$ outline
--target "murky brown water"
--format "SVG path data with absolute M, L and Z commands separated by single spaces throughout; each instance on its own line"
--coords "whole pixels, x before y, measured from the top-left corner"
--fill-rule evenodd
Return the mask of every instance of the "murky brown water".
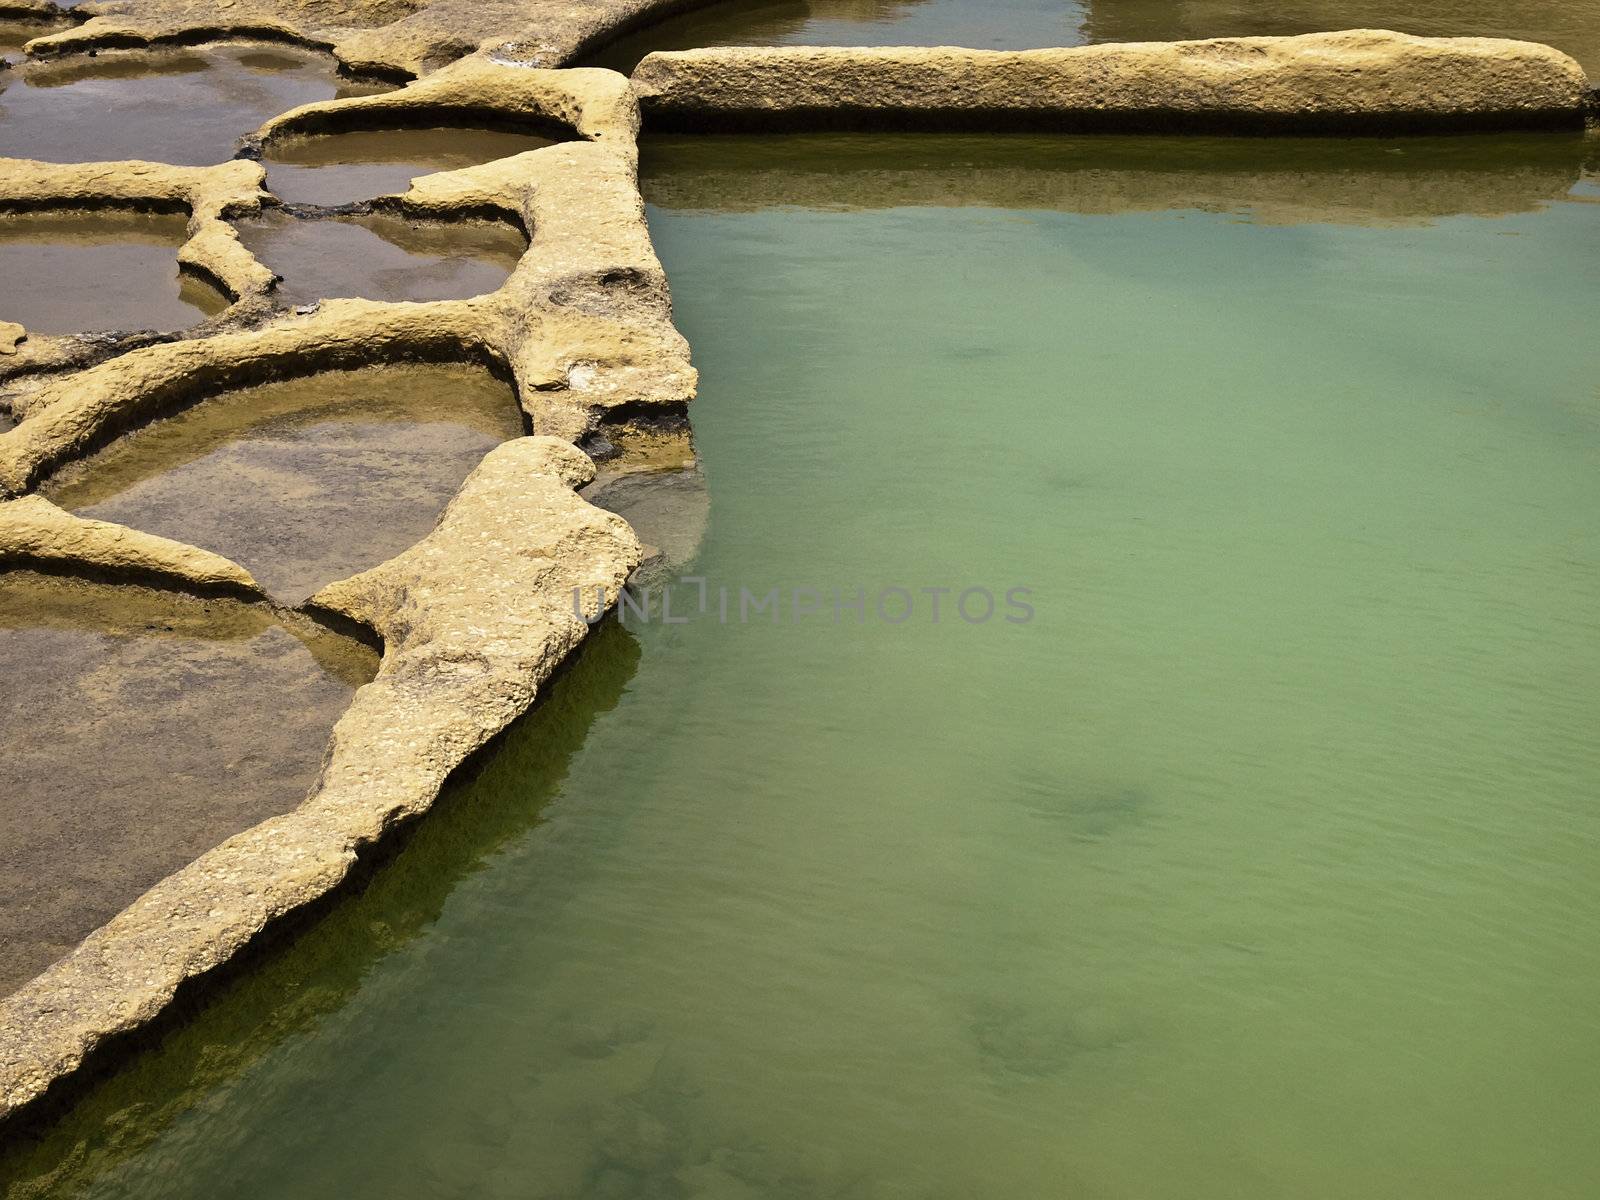
M 14 64 L 22 59 L 21 49 L 28 41 L 54 31 L 55 27 L 48 24 L 0 18 L 0 57 L 9 58 Z
M 110 212 L 91 213 L 0 214 L 0 320 L 17 322 L 34 333 L 55 334 L 112 329 L 152 329 L 166 331 L 188 327 L 228 306 L 228 299 L 209 286 L 179 272 L 175 254 L 187 236 L 184 217 Z
M 282 279 L 277 294 L 287 302 L 302 304 L 322 299 L 355 297 L 391 301 L 422 301 L 470 297 L 494 291 L 504 282 L 527 247 L 526 238 L 512 226 L 496 222 L 466 222 L 443 225 L 415 224 L 385 214 L 335 219 L 306 220 L 271 212 L 263 217 L 237 223 L 242 242 Z
M 213 550 L 242 563 L 278 600 L 299 601 L 324 585 L 384 562 L 423 538 L 464 478 L 493 446 L 524 431 L 510 387 L 475 367 L 405 365 L 330 373 L 220 395 L 137 432 L 56 476 L 45 489 L 53 501 L 84 516 L 113 521 Z
M 233 834 L 299 803 L 316 776 L 331 729 L 353 693 L 377 668 L 373 652 L 305 621 L 284 624 L 261 606 L 14 572 L 0 574 L 0 721 L 7 747 L 0 763 L 0 993 L 10 990 L 38 972 L 160 879 Z
M 1578 58 L 1592 73 L 1600 74 L 1600 5 L 1590 0 L 984 0 L 738 0 L 688 12 L 635 32 L 594 54 L 592 64 L 629 72 L 647 52 L 710 45 L 858 45 L 881 44 L 940 45 L 1011 49 L 1122 41 L 1190 39 L 1221 36 L 1280 35 L 1374 26 L 1429 36 L 1501 36 L 1546 42 Z
M 56 161 L 148 160 L 201 166 L 232 158 L 240 137 L 252 133 L 267 119 L 297 105 L 342 95 L 363 94 L 384 88 L 337 79 L 330 57 L 287 47 L 229 44 L 177 51 L 111 53 L 88 59 L 36 62 L 0 75 L 0 155 Z
M 477 129 L 430 128 L 363 131 L 287 139 L 274 143 L 265 159 L 269 189 L 287 202 L 322 205 L 337 205 L 405 191 L 415 176 L 477 165 L 553 144 L 553 139 L 509 131 Z

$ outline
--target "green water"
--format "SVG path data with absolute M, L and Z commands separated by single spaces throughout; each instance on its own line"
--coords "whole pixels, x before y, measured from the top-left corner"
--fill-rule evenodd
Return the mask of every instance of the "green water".
M 645 160 L 653 230 L 704 379 L 694 415 L 712 514 L 696 568 L 716 588 L 1030 587 L 1031 622 L 910 619 L 608 626 L 473 785 L 454 795 L 374 884 L 108 1084 L 12 1172 L 63 1195 L 160 1196 L 1079 1198 L 1591 1198 L 1598 1190 L 1600 878 L 1600 343 L 1592 336 L 1600 208 L 1575 141 L 1323 144 L 1327 172 L 1297 180 L 1295 147 L 1195 143 L 1191 188 L 1120 143 L 1009 142 L 1010 168 L 1057 174 L 999 192 L 968 141 L 720 140 L 652 146 Z M 1471 216 L 1432 211 L 1414 198 L 1451 194 Z

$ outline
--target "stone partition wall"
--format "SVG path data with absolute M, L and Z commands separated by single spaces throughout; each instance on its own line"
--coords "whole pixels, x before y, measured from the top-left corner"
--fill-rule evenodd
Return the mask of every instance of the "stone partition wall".
M 632 80 L 650 129 L 670 130 L 945 129 L 1361 134 L 1583 127 L 1587 80 L 1576 61 L 1546 46 L 1492 38 L 1422 38 L 1372 29 L 1291 37 L 1223 38 L 1189 42 L 1116 44 L 1029 51 L 993 51 L 950 48 L 718 48 L 650 54 L 637 67 Z
M 500 219 L 528 235 L 528 250 L 499 290 L 465 300 L 414 304 L 335 299 L 289 309 L 276 297 L 276 279 L 240 242 L 230 220 L 273 204 L 256 161 L 190 168 L 143 162 L 62 164 L 0 158 L 0 220 L 9 212 L 119 209 L 186 213 L 190 237 L 178 252 L 180 266 L 218 282 L 234 304 L 184 335 L 41 337 L 8 325 L 0 365 L 0 400 L 19 423 L 0 435 L 0 566 L 242 599 L 269 612 L 285 612 L 244 567 L 210 551 L 63 511 L 35 491 L 57 471 L 147 423 L 235 388 L 333 370 L 412 361 L 478 363 L 511 382 L 529 433 L 489 452 L 424 541 L 387 563 L 323 589 L 299 606 L 305 614 L 382 644 L 381 666 L 336 725 L 319 780 L 298 808 L 239 833 L 155 886 L 42 974 L 0 1002 L 0 1128 L 78 1072 L 95 1051 L 165 1012 L 183 985 L 220 967 L 271 925 L 337 888 L 367 849 L 432 805 L 449 775 L 532 704 L 542 686 L 616 597 L 643 554 L 628 524 L 577 496 L 596 472 L 578 444 L 643 414 L 681 415 L 696 386 L 687 346 L 672 324 L 666 279 L 651 246 L 636 181 L 638 112 L 625 78 L 612 72 L 514 67 L 479 54 L 395 92 L 310 105 L 274 119 L 243 141 L 244 153 L 295 133 L 462 123 L 561 130 L 574 139 L 477 166 L 419 177 L 407 193 L 377 198 L 370 207 L 421 222 Z
M 624 30 L 708 0 L 118 0 L 113 4 L 88 4 L 69 17 L 82 23 L 36 40 L 28 49 L 34 57 L 51 57 L 109 50 L 239 39 L 286 42 L 329 51 L 347 72 L 406 80 L 476 52 L 493 52 L 504 61 L 532 67 L 559 67 Z M 5 0 L 1 8 L 61 19 L 60 11 L 48 0 Z

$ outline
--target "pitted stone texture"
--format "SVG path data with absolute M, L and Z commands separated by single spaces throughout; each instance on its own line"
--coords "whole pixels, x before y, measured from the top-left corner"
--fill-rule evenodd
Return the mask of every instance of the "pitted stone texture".
M 396 825 L 429 809 L 448 775 L 528 707 L 551 672 L 573 650 L 640 560 L 640 546 L 625 522 L 586 503 L 572 489 L 592 477 L 593 466 L 580 451 L 554 438 L 520 438 L 496 448 L 469 478 L 427 539 L 393 561 L 320 592 L 313 603 L 375 628 L 386 642 L 382 666 L 338 723 L 322 778 L 300 808 L 240 833 L 151 889 L 50 969 L 0 1004 L 0 1120 L 38 1097 L 56 1079 L 71 1073 L 105 1039 L 148 1022 L 168 1005 L 180 984 L 225 962 L 270 923 L 324 895 L 348 875 L 360 853 Z
M 264 145 L 288 135 L 428 125 L 467 124 L 487 120 L 500 124 L 555 126 L 585 140 L 602 140 L 631 149 L 639 127 L 638 109 L 627 82 L 615 72 L 596 69 L 553 71 L 505 65 L 481 54 L 455 62 L 391 92 L 319 102 L 289 110 L 263 125 L 257 136 Z
M 1577 62 L 1553 49 L 1532 43 L 1486 38 L 1421 38 L 1380 30 L 1353 30 L 1292 37 L 1223 38 L 1192 42 L 1119 44 L 1014 52 L 934 48 L 717 48 L 647 55 L 632 77 L 651 128 L 947 127 L 1322 132 L 1582 126 L 1586 79 Z
M 134 350 L 61 379 L 53 379 L 24 395 L 18 426 L 0 436 L 0 496 L 24 493 L 56 468 L 106 443 L 120 432 L 211 394 L 331 367 L 350 367 L 419 357 L 437 359 L 481 357 L 483 321 L 468 301 L 396 305 L 354 300 L 324 302 L 312 314 L 287 316 L 261 329 L 158 344 Z
M 413 359 L 483 361 L 510 369 L 535 432 L 578 439 L 609 410 L 623 404 L 681 408 L 693 394 L 696 380 L 686 342 L 672 323 L 667 280 L 651 245 L 637 188 L 633 148 L 578 142 L 552 146 L 477 167 L 423 177 L 390 206 L 404 214 L 442 219 L 499 211 L 533 231 L 531 248 L 499 291 L 469 300 L 398 304 L 359 300 L 324 301 L 310 313 L 289 313 L 258 327 L 139 348 L 66 377 L 49 378 L 15 399 L 18 426 L 0 436 L 0 496 L 24 493 L 60 466 L 127 429 L 208 394 L 319 370 Z
M 328 50 L 351 72 L 413 77 L 479 50 L 492 51 L 514 65 L 557 68 L 614 33 L 681 6 L 683 0 L 236 0 L 221 6 L 214 0 L 117 0 L 81 26 L 36 40 L 27 47 L 32 56 L 49 56 L 109 47 L 169 44 L 190 40 L 267 36 Z
M 511 213 L 532 234 L 532 244 L 504 287 L 486 299 L 500 318 L 500 346 L 517 380 L 520 400 L 536 431 L 576 440 L 592 429 L 606 412 L 621 405 L 678 410 L 693 396 L 697 381 L 687 342 L 673 324 L 668 280 L 653 249 L 637 184 L 631 139 L 627 147 L 579 142 L 547 147 L 495 163 L 419 178 L 395 206 L 411 215 L 439 217 L 488 209 Z

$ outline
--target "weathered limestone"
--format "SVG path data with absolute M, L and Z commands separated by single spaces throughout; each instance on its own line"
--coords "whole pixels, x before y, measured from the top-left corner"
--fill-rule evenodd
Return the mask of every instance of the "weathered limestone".
M 27 48 L 30 55 L 43 57 L 100 49 L 188 43 L 232 37 L 287 41 L 329 50 L 346 69 L 355 73 L 410 78 L 479 50 L 492 51 L 518 65 L 553 68 L 570 61 L 586 48 L 649 17 L 686 6 L 683 0 L 123 0 L 104 7 L 83 25 L 32 41 Z
M 51 32 L 53 27 L 70 25 L 77 18 L 65 11 L 50 0 L 0 0 L 0 20 L 25 22 L 29 27 L 42 27 L 39 32 Z
M 936 48 L 718 48 L 648 55 L 632 77 L 648 124 L 659 129 L 893 127 L 1357 133 L 1392 130 L 1480 130 L 1583 125 L 1586 79 L 1578 63 L 1551 48 L 1530 43 L 1483 38 L 1428 39 L 1372 29 L 1289 37 L 1226 38 L 1176 43 L 1138 43 L 1013 52 Z
M 518 383 L 519 399 L 537 431 L 578 440 L 620 408 L 681 411 L 697 384 L 686 343 L 672 322 L 668 282 L 649 239 L 630 140 L 628 151 L 586 142 L 550 146 L 495 163 L 419 178 L 394 207 L 416 216 L 438 217 L 485 210 L 514 211 L 533 243 L 504 287 L 484 300 L 499 315 L 499 346 Z
M 462 59 L 392 92 L 320 102 L 291 109 L 265 124 L 256 135 L 263 146 L 288 135 L 368 129 L 483 123 L 552 129 L 587 140 L 603 140 L 631 148 L 639 126 L 638 110 L 626 82 L 614 72 L 591 69 L 555 71 L 509 66 L 482 55 Z
M 636 183 L 632 138 L 623 147 L 579 142 L 552 146 L 473 168 L 423 177 L 386 207 L 435 220 L 500 213 L 533 232 L 529 251 L 499 291 L 468 300 L 409 305 L 339 299 L 250 328 L 144 346 L 61 379 L 47 377 L 12 399 L 19 425 L 0 438 L 0 496 L 20 494 L 64 463 L 103 444 L 117 433 L 210 393 L 324 369 L 405 360 L 473 360 L 510 371 L 534 431 L 579 440 L 620 406 L 682 410 L 696 387 L 686 342 L 672 324 L 667 280 L 651 246 Z M 260 176 L 256 164 L 238 162 L 234 166 Z
M 288 316 L 260 330 L 169 342 L 134 350 L 61 379 L 50 378 L 37 389 L 19 397 L 18 426 L 0 438 L 0 495 L 24 493 L 61 464 L 99 447 L 120 432 L 208 394 L 333 367 L 350 367 L 414 357 L 439 359 L 476 357 L 481 344 L 469 301 L 402 306 L 349 300 L 325 302 L 310 314 Z
M 616 73 L 515 68 L 480 55 L 373 104 L 368 97 L 307 107 L 268 125 L 266 139 L 320 130 L 460 122 L 556 124 L 581 138 L 463 170 L 429 175 L 373 207 L 429 222 L 499 217 L 529 234 L 528 250 L 500 290 L 468 300 L 417 304 L 335 299 L 286 311 L 275 302 L 275 279 L 238 241 L 226 219 L 270 204 L 259 164 L 242 160 L 207 169 L 140 163 L 66 165 L 0 160 L 0 210 L 122 208 L 189 212 L 184 262 L 221 280 L 240 301 L 194 334 L 48 362 L 35 352 L 73 339 L 30 339 L 15 325 L 0 332 L 21 369 L 6 371 L 5 405 L 20 422 L 0 435 L 0 568 L 16 565 L 268 600 L 248 571 L 212 553 L 64 512 L 30 490 L 56 470 L 140 424 L 240 386 L 341 368 L 410 361 L 478 362 L 510 377 L 536 435 L 507 442 L 484 459 L 427 540 L 385 565 L 327 588 L 306 604 L 326 619 L 368 626 L 385 643 L 381 670 L 338 725 L 324 776 L 302 808 L 244 832 L 158 885 L 47 972 L 0 1004 L 0 1123 L 76 1070 L 94 1046 L 161 1013 L 183 982 L 224 962 L 266 925 L 328 892 L 349 870 L 359 850 L 431 804 L 447 774 L 521 712 L 588 628 L 572 606 L 577 588 L 587 617 L 598 616 L 641 558 L 627 523 L 576 496 L 594 467 L 571 443 L 644 411 L 680 415 L 696 384 L 685 341 L 672 325 L 666 279 L 651 245 L 636 184 L 638 112 L 630 87 Z
M 299 809 L 238 834 L 150 890 L 49 970 L 0 1004 L 0 1118 L 36 1099 L 106 1039 L 148 1022 L 169 1004 L 180 984 L 227 961 L 271 922 L 331 891 L 350 872 L 360 854 L 396 826 L 428 810 L 449 774 L 530 705 L 537 690 L 587 632 L 586 621 L 610 605 L 641 554 L 627 523 L 584 502 L 572 490 L 592 477 L 593 467 L 582 453 L 554 438 L 521 438 L 497 447 L 468 479 L 432 534 L 404 555 L 314 596 L 312 605 L 370 626 L 385 640 L 378 678 L 361 689 L 338 724 L 320 781 Z
M 203 593 L 224 592 L 259 598 L 263 594 L 253 577 L 242 567 L 218 554 L 107 522 L 85 519 L 68 513 L 37 494 L 0 502 L 0 568 L 43 567 L 138 581 L 153 580 Z

